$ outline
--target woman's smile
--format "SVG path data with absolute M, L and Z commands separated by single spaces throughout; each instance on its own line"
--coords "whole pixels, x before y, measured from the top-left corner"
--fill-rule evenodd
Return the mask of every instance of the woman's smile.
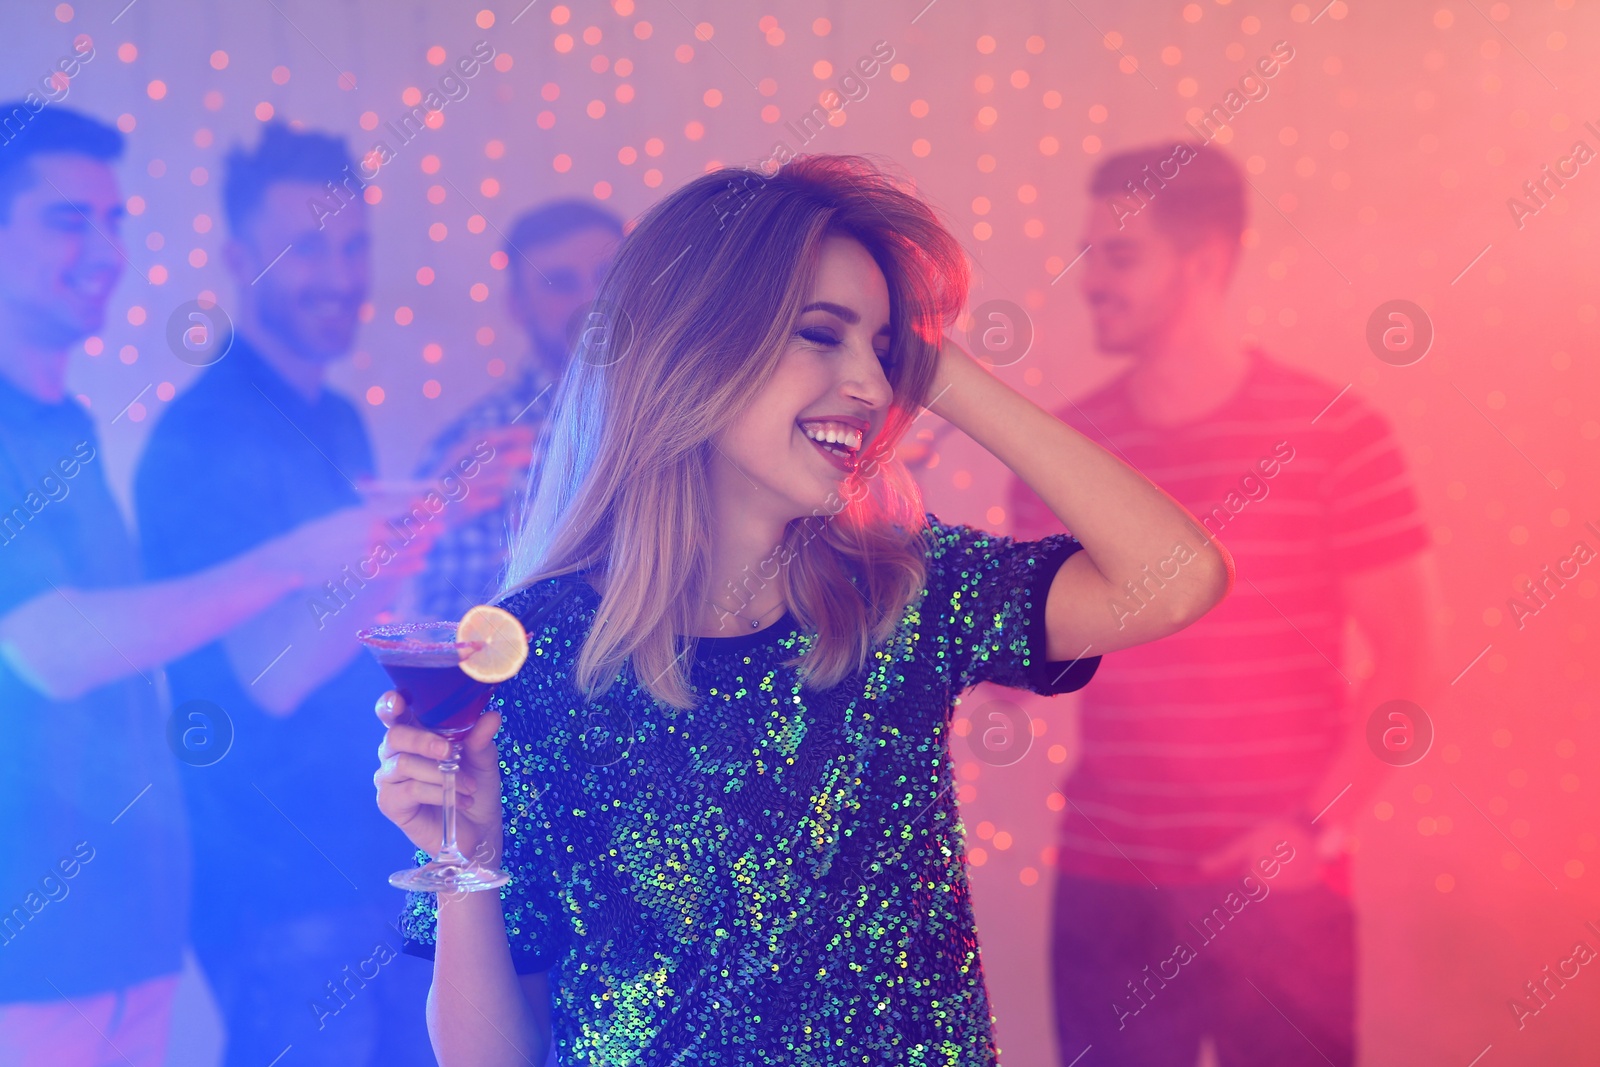
M 832 416 L 824 418 L 802 419 L 796 423 L 813 448 L 831 465 L 846 473 L 853 473 L 858 467 L 862 444 L 870 427 L 866 420 L 849 416 Z

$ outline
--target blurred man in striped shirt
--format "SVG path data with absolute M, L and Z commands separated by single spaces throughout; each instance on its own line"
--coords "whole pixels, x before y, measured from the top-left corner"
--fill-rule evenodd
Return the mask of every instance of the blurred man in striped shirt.
M 1429 542 L 1402 455 L 1385 418 L 1344 385 L 1310 376 L 1255 348 L 1241 348 L 1227 312 L 1227 291 L 1245 227 L 1244 183 L 1236 165 L 1212 145 L 1165 144 L 1108 157 L 1094 173 L 1081 279 L 1100 351 L 1130 359 L 1124 375 L 1055 413 L 1163 487 L 1199 519 L 1194 543 L 1155 561 L 1109 611 L 1125 619 L 1154 601 L 1203 538 L 1220 538 L 1237 561 L 1235 591 L 1203 620 L 1167 639 L 1110 656 L 1080 704 L 1081 755 L 1065 784 L 1052 941 L 1057 1028 L 1063 1065 L 1092 1045 L 1103 1063 L 1192 1067 L 1207 1040 L 1222 1066 L 1354 1063 L 1355 927 L 1344 839 L 1387 767 L 1367 747 L 1365 723 L 1375 706 L 1395 697 L 1425 703 L 1433 656 L 1434 582 Z M 1062 526 L 1026 485 L 1012 483 L 1014 535 L 1031 540 Z M 1346 662 L 1346 624 L 1352 621 L 1371 652 L 1372 673 L 1359 677 Z

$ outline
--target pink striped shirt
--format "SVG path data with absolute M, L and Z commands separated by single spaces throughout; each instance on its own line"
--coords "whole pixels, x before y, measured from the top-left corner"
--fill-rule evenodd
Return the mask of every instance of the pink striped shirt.
M 1339 579 L 1347 573 L 1399 561 L 1429 543 L 1403 458 L 1384 416 L 1352 394 L 1251 350 L 1251 368 L 1235 396 L 1197 422 L 1170 427 L 1148 426 L 1133 412 L 1120 379 L 1056 415 L 1142 472 L 1196 515 L 1234 555 L 1237 581 L 1230 596 L 1197 623 L 1163 640 L 1108 655 L 1080 703 L 1081 758 L 1062 790 L 1068 798 L 1056 865 L 1065 872 L 1115 881 L 1163 884 L 1200 881 L 1197 860 L 1257 824 L 1315 802 L 1310 795 L 1341 742 L 1343 707 L 1353 691 L 1341 676 L 1344 616 Z M 1021 481 L 1012 481 L 1011 510 L 1017 539 L 1035 539 L 1063 527 Z M 1161 594 L 1160 575 L 1173 576 L 1187 552 L 1152 562 L 1141 588 L 1107 609 L 1123 619 Z

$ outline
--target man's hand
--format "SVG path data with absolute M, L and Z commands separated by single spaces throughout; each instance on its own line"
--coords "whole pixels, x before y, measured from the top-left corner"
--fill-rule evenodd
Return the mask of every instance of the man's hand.
M 524 491 L 529 471 L 535 459 L 536 433 L 528 426 L 508 426 L 485 431 L 460 447 L 434 474 L 431 480 L 434 486 L 450 502 L 439 516 L 449 525 L 455 525 L 501 507 L 505 501 Z M 464 495 L 452 499 L 451 487 L 458 484 L 466 489 Z
M 298 576 L 300 585 L 314 588 L 329 580 L 337 580 L 347 564 L 355 572 L 363 562 L 373 559 L 377 544 L 386 543 L 393 549 L 396 559 L 382 566 L 386 569 L 393 567 L 398 578 L 421 568 L 422 559 L 436 534 L 414 539 L 424 542 L 416 547 L 401 545 L 401 539 L 389 524 L 389 509 L 364 505 L 344 508 L 301 524 L 263 547 L 263 556 L 273 565 Z
M 1317 852 L 1316 836 L 1299 822 L 1286 820 L 1277 820 L 1260 825 L 1237 838 L 1201 861 L 1201 870 L 1208 875 L 1222 879 L 1250 874 L 1262 880 L 1269 880 L 1273 888 L 1291 890 L 1309 887 L 1319 880 L 1323 861 Z M 1286 843 L 1293 850 L 1292 859 L 1284 860 L 1278 849 L 1281 843 Z M 1278 874 L 1269 878 L 1266 872 L 1273 869 L 1275 863 Z M 1261 865 L 1263 859 L 1269 864 L 1264 871 Z

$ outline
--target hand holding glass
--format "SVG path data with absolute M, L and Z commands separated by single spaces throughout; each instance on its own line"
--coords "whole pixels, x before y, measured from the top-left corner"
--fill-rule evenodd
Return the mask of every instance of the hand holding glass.
M 472 729 L 488 704 L 494 684 L 514 676 L 527 657 L 527 636 L 517 618 L 498 608 L 481 606 L 471 609 L 459 623 L 435 622 L 378 625 L 356 634 L 390 676 L 408 711 L 419 725 L 444 737 L 449 742 L 449 754 L 438 763 L 443 779 L 443 839 L 439 850 L 429 863 L 390 875 L 390 884 L 403 889 L 425 892 L 475 891 L 499 888 L 510 880 L 505 872 L 488 868 L 462 854 L 458 848 L 455 775 L 460 765 L 460 739 Z

